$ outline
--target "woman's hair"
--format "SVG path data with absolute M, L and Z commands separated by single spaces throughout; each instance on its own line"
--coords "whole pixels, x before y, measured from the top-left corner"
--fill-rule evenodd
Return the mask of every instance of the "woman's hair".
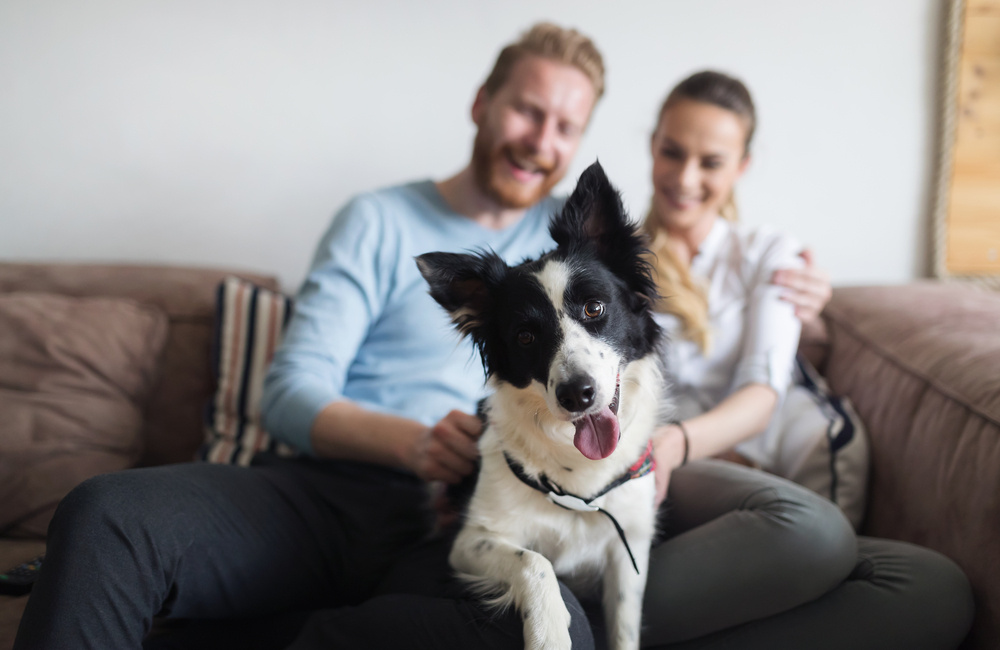
M 644 228 L 650 239 L 650 248 L 655 257 L 652 261 L 656 274 L 660 300 L 657 310 L 675 315 L 681 323 L 681 336 L 699 345 L 704 352 L 710 347 L 710 336 L 707 297 L 704 288 L 698 285 L 691 276 L 688 267 L 680 263 L 669 246 L 667 232 L 651 208 L 644 222 Z M 750 145 L 756 126 L 756 111 L 749 91 L 740 80 L 716 71 L 702 71 L 689 76 L 674 87 L 661 106 L 657 119 L 657 129 L 667 110 L 684 99 L 710 104 L 731 111 L 741 118 L 745 126 L 744 158 L 749 155 Z M 738 216 L 734 199 L 731 194 L 720 210 L 720 216 L 735 222 Z

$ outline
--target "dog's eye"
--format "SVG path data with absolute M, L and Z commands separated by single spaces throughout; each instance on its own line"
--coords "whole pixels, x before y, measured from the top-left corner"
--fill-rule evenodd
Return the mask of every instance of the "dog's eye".
M 518 343 L 522 346 L 527 346 L 533 343 L 535 339 L 534 335 L 530 332 L 526 330 L 521 330 L 517 335 Z
M 599 301 L 590 301 L 584 305 L 584 316 L 589 319 L 597 318 L 603 314 L 605 309 L 604 304 Z

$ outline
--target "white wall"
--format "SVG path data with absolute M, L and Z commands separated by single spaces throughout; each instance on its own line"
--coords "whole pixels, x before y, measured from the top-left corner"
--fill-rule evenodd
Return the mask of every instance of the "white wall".
M 296 288 L 332 212 L 354 192 L 429 175 L 441 179 L 466 163 L 473 133 L 467 109 L 500 47 L 537 19 L 549 18 L 591 34 L 606 55 L 609 88 L 569 177 L 574 177 L 598 155 L 636 214 L 649 202 L 647 138 L 659 103 L 670 85 L 694 70 L 713 66 L 744 78 L 756 96 L 761 120 L 753 165 L 738 194 L 745 221 L 786 228 L 811 245 L 837 284 L 904 282 L 928 271 L 928 227 L 943 0 L 645 0 L 508 0 L 500 4 L 457 0 L 286 0 L 92 0 L 82 3 L 47 0 L 1 0 L 0 5 L 0 259 L 161 262 L 236 267 L 277 273 L 286 288 Z

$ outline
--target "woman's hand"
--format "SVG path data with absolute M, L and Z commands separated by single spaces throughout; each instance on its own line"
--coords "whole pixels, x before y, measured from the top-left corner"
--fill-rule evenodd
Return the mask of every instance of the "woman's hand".
M 477 441 L 482 431 L 482 422 L 477 416 L 454 410 L 432 427 L 426 429 L 413 446 L 407 464 L 416 475 L 427 481 L 443 481 L 447 483 L 458 483 L 464 477 L 472 473 L 475 467 L 475 462 L 479 455 Z
M 819 315 L 832 296 L 832 289 L 829 274 L 815 266 L 812 251 L 806 248 L 800 255 L 806 264 L 800 269 L 784 269 L 775 271 L 770 282 L 787 289 L 782 298 L 794 305 L 796 314 L 803 323 L 803 330 L 814 330 L 822 325 Z
M 654 472 L 656 488 L 655 506 L 658 508 L 664 499 L 668 490 L 670 476 L 673 470 L 681 465 L 684 461 L 686 444 L 683 431 L 676 425 L 670 424 L 658 428 L 653 435 L 653 454 L 656 465 Z

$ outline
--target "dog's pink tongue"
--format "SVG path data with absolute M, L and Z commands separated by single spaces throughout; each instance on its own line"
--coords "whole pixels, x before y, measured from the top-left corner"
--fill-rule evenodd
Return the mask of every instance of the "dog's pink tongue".
M 607 407 L 598 413 L 585 416 L 574 422 L 576 429 L 574 444 L 583 455 L 590 459 L 595 460 L 606 458 L 615 450 L 619 437 L 619 425 L 616 415 Z

